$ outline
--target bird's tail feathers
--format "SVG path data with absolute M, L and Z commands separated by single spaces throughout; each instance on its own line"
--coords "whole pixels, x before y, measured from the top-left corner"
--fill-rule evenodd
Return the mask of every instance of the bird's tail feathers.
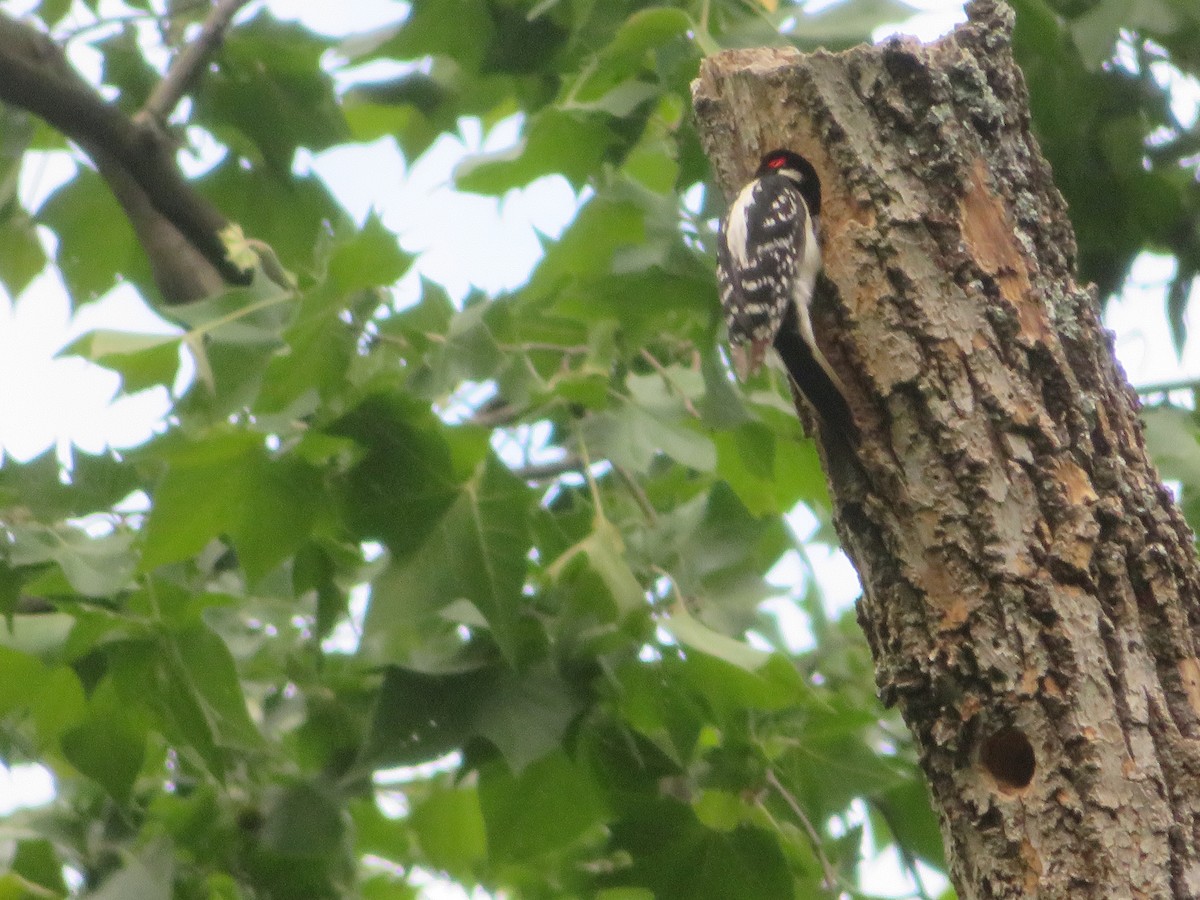
M 820 417 L 824 425 L 848 432 L 853 430 L 853 417 L 839 379 L 827 369 L 827 365 L 802 338 L 797 326 L 795 309 L 789 306 L 785 319 L 776 336 L 774 345 L 788 372 L 794 388 L 808 400 Z

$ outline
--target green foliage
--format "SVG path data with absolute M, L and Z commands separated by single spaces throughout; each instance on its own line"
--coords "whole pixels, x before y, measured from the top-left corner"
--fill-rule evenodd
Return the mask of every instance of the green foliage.
M 1068 201 L 1079 247 L 1078 262 L 1084 279 L 1096 282 L 1104 299 L 1120 289 L 1135 255 L 1148 249 L 1175 256 L 1178 268 L 1166 301 L 1177 348 L 1186 337 L 1184 315 L 1195 277 L 1200 271 L 1200 234 L 1193 225 L 1200 216 L 1200 184 L 1197 180 L 1200 121 L 1181 121 L 1172 107 L 1171 79 L 1200 78 L 1200 7 L 1185 0 L 1137 3 L 1120 0 L 1014 0 L 1017 16 L 1014 50 L 1027 79 L 1034 124 L 1043 150 L 1053 165 L 1056 183 Z
M 716 349 L 717 315 L 710 216 L 719 208 L 690 122 L 688 88 L 703 54 L 727 45 L 849 45 L 903 9 L 888 2 L 847 2 L 778 33 L 795 6 L 725 0 L 648 4 L 632 0 L 418 0 L 408 18 L 338 45 L 263 12 L 234 28 L 185 115 L 230 151 L 196 186 L 248 235 L 268 243 L 298 283 L 291 292 L 267 280 L 170 312 L 183 337 L 92 331 L 65 349 L 121 374 L 124 393 L 174 381 L 182 353 L 198 372 L 161 434 L 126 455 L 74 456 L 66 472 L 54 455 L 0 468 L 0 757 L 41 762 L 55 774 L 56 802 L 11 816 L 4 896 L 64 897 L 63 865 L 82 877 L 87 896 L 153 898 L 417 897 L 415 870 L 519 897 L 804 898 L 821 895 L 827 872 L 853 887 L 864 828 L 911 860 L 942 867 L 940 836 L 899 718 L 876 705 L 868 652 L 849 612 L 828 619 L 817 591 L 773 587 L 766 574 L 798 544 L 781 517 L 801 503 L 828 524 L 824 479 L 778 378 L 735 387 Z M 1085 273 L 1112 288 L 1142 246 L 1168 249 L 1195 272 L 1196 187 L 1177 162 L 1193 132 L 1146 150 L 1146 135 L 1165 118 L 1163 92 L 1142 73 L 1104 66 L 1122 25 L 1156 40 L 1180 67 L 1196 67 L 1195 10 L 1188 4 L 1085 3 L 1059 11 L 1021 0 L 1016 45 L 1029 74 L 1036 122 L 1077 218 Z M 389 291 L 412 262 L 376 217 L 356 228 L 316 178 L 292 174 L 295 152 L 393 136 L 411 162 L 466 115 L 489 126 L 517 112 L 525 118 L 519 144 L 460 164 L 458 187 L 499 196 L 552 173 L 587 191 L 577 216 L 522 287 L 455 305 L 436 284 L 422 283 L 419 302 L 399 310 Z M 0 280 L 14 294 L 28 284 L 45 259 L 33 222 L 55 233 L 57 268 L 77 304 L 128 280 L 153 301 L 148 265 L 118 207 L 96 174 L 83 169 L 31 215 L 14 200 L 15 173 L 28 149 L 62 144 L 23 115 L 4 110 L 0 128 Z M 156 78 L 129 30 L 94 43 L 121 107 L 135 111 Z M 816 647 L 799 653 L 762 601 L 780 594 L 812 626 Z M 335 89 L 333 71 L 382 59 L 411 63 L 397 79 Z M 162 35 L 176 42 L 202 9 L 174 3 Z M 1149 434 L 1195 434 L 1193 423 L 1164 413 Z M 43 0 L 36 12 L 51 30 L 66 16 L 67 3 Z M 538 457 L 513 452 L 535 427 L 549 436 Z M 1194 465 L 1185 454 L 1167 471 L 1192 489 Z M 681 195 L 703 184 L 703 215 L 685 210 Z M 480 383 L 496 395 L 484 404 L 463 400 Z

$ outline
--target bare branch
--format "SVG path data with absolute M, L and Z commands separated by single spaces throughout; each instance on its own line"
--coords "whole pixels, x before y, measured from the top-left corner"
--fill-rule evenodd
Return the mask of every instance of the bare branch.
M 551 481 L 567 473 L 581 471 L 584 467 L 584 461 L 577 456 L 569 454 L 562 459 L 551 463 L 535 464 L 512 469 L 511 473 L 524 482 L 544 482 Z
M 468 424 L 489 428 L 503 427 L 516 423 L 521 417 L 524 410 L 497 397 L 493 397 L 479 407 L 467 421 Z
M 250 0 L 218 0 L 203 24 L 197 38 L 182 49 L 172 63 L 163 79 L 158 84 L 134 119 L 137 124 L 151 123 L 160 125 L 164 124 L 183 96 L 190 91 L 200 73 L 222 42 L 234 16 Z
M 633 497 L 648 522 L 653 525 L 658 522 L 658 514 L 647 494 L 630 471 L 625 466 L 613 463 L 613 469 L 621 482 Z
M 190 244 L 225 283 L 245 283 L 249 276 L 228 259 L 220 234 L 230 223 L 216 207 L 200 196 L 178 170 L 170 143 L 160 128 L 138 124 L 108 102 L 72 68 L 60 48 L 44 34 L 0 12 L 0 100 L 37 115 L 77 144 L 92 158 L 126 210 L 148 254 L 162 253 L 162 243 L 147 242 L 146 236 L 154 231 L 154 223 L 138 222 L 135 216 L 152 208 L 158 221 L 168 223 L 181 239 Z M 194 278 L 160 281 L 160 289 L 168 303 L 186 302 L 198 297 L 171 293 L 174 284 L 197 283 Z M 170 259 L 153 258 L 156 275 L 177 265 Z M 135 191 L 144 194 L 144 199 L 133 196 Z
M 769 785 L 777 792 L 796 817 L 808 837 L 813 850 L 822 867 L 826 887 L 831 890 L 836 889 L 838 882 L 837 874 L 824 850 L 821 837 L 799 803 L 791 793 L 786 789 L 773 770 L 768 769 L 766 773 L 766 779 Z

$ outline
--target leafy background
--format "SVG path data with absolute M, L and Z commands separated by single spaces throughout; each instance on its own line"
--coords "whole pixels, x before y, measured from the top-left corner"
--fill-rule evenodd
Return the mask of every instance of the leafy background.
M 264 282 L 171 312 L 172 330 L 93 329 L 61 351 L 118 373 L 129 401 L 173 387 L 163 425 L 133 447 L 10 457 L 0 469 L 0 754 L 9 765 L 36 761 L 53 775 L 54 800 L 5 817 L 3 897 L 244 898 L 437 896 L 450 883 L 484 897 L 809 898 L 833 891 L 864 897 L 862 859 L 890 844 L 899 867 L 890 894 L 946 895 L 940 838 L 902 722 L 874 698 L 871 664 L 851 611 L 827 603 L 807 561 L 832 536 L 822 474 L 777 375 L 735 387 L 719 352 L 712 227 L 722 208 L 689 118 L 688 87 L 704 54 L 735 45 L 849 46 L 913 10 L 890 0 L 852 0 L 812 13 L 786 3 L 699 0 L 654 6 L 630 0 L 422 0 L 382 25 L 336 40 L 250 5 L 176 124 L 215 163 L 191 165 L 199 188 L 249 234 L 268 242 L 299 283 L 294 292 Z M 1162 306 L 1182 347 L 1200 247 L 1195 76 L 1200 65 L 1200 11 L 1191 0 L 1017 0 L 1016 54 L 1029 79 L 1034 121 L 1078 227 L 1082 273 L 1111 297 L 1151 251 L 1167 282 L 1141 303 Z M 499 133 L 517 124 L 520 140 L 465 159 L 453 173 L 456 189 L 512 202 L 544 175 L 564 178 L 578 214 L 544 233 L 533 273 L 503 292 L 457 291 L 410 274 L 419 265 L 377 216 L 353 217 L 299 159 L 388 138 L 411 164 L 447 135 Z M 25 114 L 2 110 L 0 278 L 9 295 L 35 305 L 43 269 L 58 273 L 82 320 L 97 297 L 132 287 L 153 307 L 158 299 L 136 242 L 98 176 L 83 166 L 42 202 L 22 204 L 19 173 L 65 142 Z M 154 85 L 163 45 L 179 45 L 202 5 L 133 3 L 88 26 L 95 5 L 46 0 L 22 8 L 97 66 L 98 80 L 131 112 Z M 1191 513 L 1200 483 L 1188 386 L 1150 414 L 1150 438 Z M 449 246 L 452 265 L 469 270 L 480 245 L 465 239 Z M 799 540 L 786 515 L 816 531 Z

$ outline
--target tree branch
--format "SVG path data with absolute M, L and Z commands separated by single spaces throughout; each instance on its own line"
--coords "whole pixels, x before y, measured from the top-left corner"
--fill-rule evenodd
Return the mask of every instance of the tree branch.
M 562 459 L 552 462 L 537 464 L 533 464 L 511 470 L 512 474 L 524 482 L 542 482 L 551 481 L 567 473 L 580 471 L 584 466 L 584 461 L 574 454 L 569 454 Z
M 197 38 L 182 49 L 175 58 L 164 77 L 154 89 L 133 120 L 136 124 L 151 123 L 162 127 L 179 102 L 191 89 L 200 73 L 222 42 L 234 16 L 250 0 L 218 0 L 203 24 Z
M 822 867 L 825 886 L 830 890 L 836 890 L 839 882 L 837 874 L 824 850 L 822 838 L 796 799 L 785 787 L 771 768 L 766 771 L 766 781 L 780 796 L 796 817 L 808 837 L 812 848 Z
M 60 48 L 44 34 L 0 12 L 0 100 L 37 115 L 80 146 L 91 157 L 125 209 L 151 261 L 158 281 L 161 272 L 170 274 L 158 283 L 167 303 L 179 303 L 200 298 L 191 292 L 213 283 L 246 283 L 249 275 L 229 261 L 220 234 L 230 224 L 228 219 L 192 187 L 176 166 L 173 149 L 164 132 L 148 123 L 138 124 L 108 102 L 72 68 Z M 182 241 L 195 250 L 178 261 L 162 256 L 165 245 L 178 248 Z M 199 273 L 174 271 L 201 262 L 213 271 Z M 167 224 L 175 234 L 156 238 L 160 228 Z

